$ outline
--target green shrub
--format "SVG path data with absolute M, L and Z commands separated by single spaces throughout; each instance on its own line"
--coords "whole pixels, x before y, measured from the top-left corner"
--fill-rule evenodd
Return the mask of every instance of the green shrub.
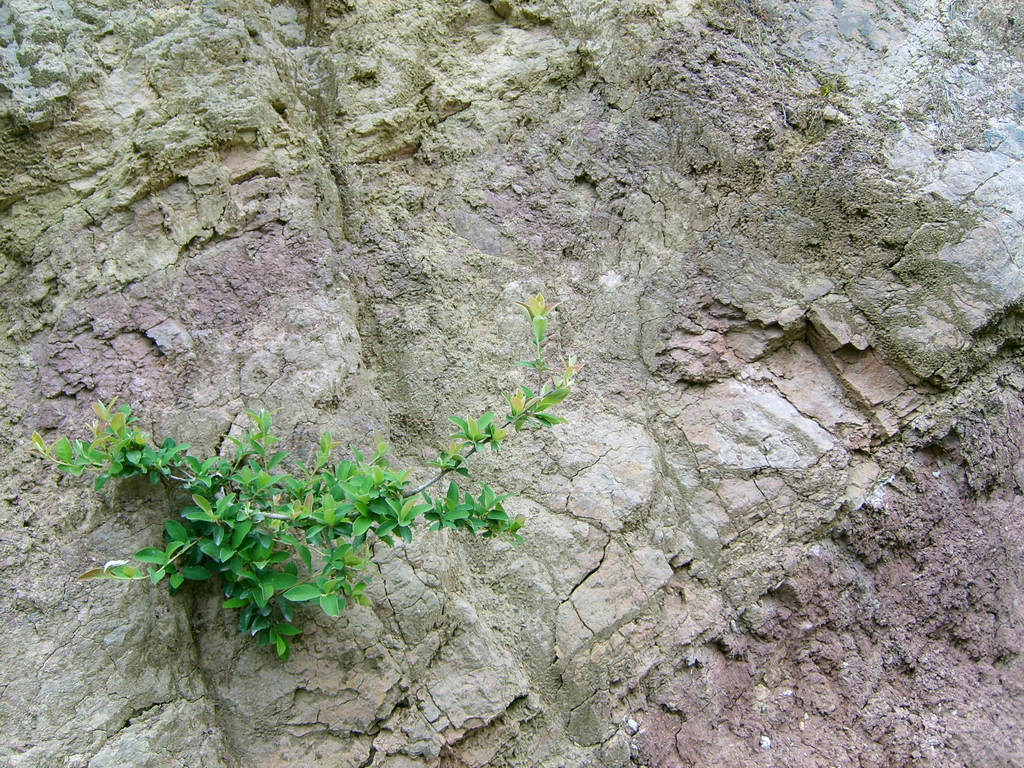
M 540 294 L 521 304 L 529 315 L 535 357 L 519 364 L 536 372 L 537 391 L 524 386 L 505 396 L 509 411 L 500 419 L 491 411 L 476 417 L 450 417 L 456 429 L 433 463 L 437 473 L 428 481 L 412 488 L 406 471 L 398 471 L 387 462 L 388 446 L 380 442 L 369 458 L 352 448 L 352 457 L 335 464 L 331 458 L 338 444 L 325 432 L 310 465 L 291 460 L 272 433 L 272 414 L 264 410 L 247 412 L 254 425 L 242 439 L 228 438 L 235 447 L 233 457 L 198 457 L 188 453 L 189 446 L 168 438 L 158 445 L 137 428 L 129 406 L 96 403 L 91 441 L 61 437 L 48 446 L 38 433 L 32 436 L 37 451 L 71 476 L 96 471 L 96 491 L 114 477 L 145 476 L 154 484 L 165 480 L 183 489 L 189 497 L 178 518 L 166 521 L 163 547 L 142 548 L 129 560 L 113 560 L 84 574 L 80 578 L 166 581 L 173 595 L 188 581 L 218 580 L 224 596 L 224 607 L 239 610 L 238 628 L 265 644 L 273 644 L 280 658 L 288 658 L 291 639 L 302 631 L 293 623 L 295 603 L 314 603 L 333 617 L 352 602 L 365 604 L 365 580 L 359 577 L 368 562 L 367 543 L 373 536 L 391 546 L 397 537 L 409 542 L 421 518 L 434 530 L 449 528 L 489 537 L 507 535 L 518 541 L 523 518 L 511 518 L 502 504 L 509 494 L 497 494 L 484 483 L 474 495 L 451 480 L 442 494 L 431 491 L 443 477 L 471 477 L 467 458 L 477 451 L 497 450 L 511 428 L 550 427 L 565 421 L 549 411 L 570 393 L 579 366 L 571 358 L 555 376 L 543 358 L 549 307 Z

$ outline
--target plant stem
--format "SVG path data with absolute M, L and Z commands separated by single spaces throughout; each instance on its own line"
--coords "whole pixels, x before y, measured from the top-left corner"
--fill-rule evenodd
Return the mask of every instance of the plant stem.
M 436 476 L 417 487 L 413 489 L 404 490 L 402 493 L 402 498 L 408 498 L 416 495 L 426 490 L 442 479 L 445 475 L 455 470 L 455 467 L 442 469 Z M 460 452 L 461 458 L 466 458 L 476 450 L 475 444 L 472 444 L 466 449 L 464 454 Z M 499 429 L 503 430 L 512 424 L 513 420 L 509 419 L 504 422 Z M 484 446 L 493 442 L 489 437 L 483 444 Z M 534 399 L 539 401 L 539 398 Z
M 279 520 L 289 522 L 295 522 L 295 518 L 291 516 L 284 515 L 276 513 L 264 512 L 258 512 L 254 514 L 260 514 L 263 518 Z
M 404 490 L 402 494 L 402 498 L 408 498 L 416 495 L 426 490 L 439 481 L 448 473 L 453 470 L 447 469 L 443 470 L 430 480 L 413 489 Z

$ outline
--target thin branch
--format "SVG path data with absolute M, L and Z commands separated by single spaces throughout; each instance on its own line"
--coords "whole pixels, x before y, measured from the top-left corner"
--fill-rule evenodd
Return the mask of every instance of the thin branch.
M 198 538 L 192 540 L 189 544 L 180 550 L 161 567 L 166 568 L 166 566 L 171 564 L 185 553 L 195 545 L 199 540 Z
M 455 470 L 453 468 L 443 470 L 430 480 L 413 489 L 409 489 L 402 492 L 402 498 L 408 498 L 417 495 L 421 493 L 442 479 L 447 474 Z
M 410 489 L 403 491 L 402 498 L 408 498 L 419 494 L 432 486 L 439 481 L 446 475 L 456 470 L 458 467 L 450 467 L 442 470 L 434 477 L 414 489 Z M 462 459 L 466 459 L 470 455 L 477 450 L 475 443 L 471 443 L 465 450 L 465 453 L 458 454 Z M 498 429 L 503 430 L 513 424 L 513 420 L 508 418 Z M 523 412 L 525 413 L 535 401 L 541 399 L 539 397 L 527 402 Z M 480 444 L 485 445 L 492 444 L 493 440 L 489 438 Z
M 284 521 L 289 522 L 296 522 L 296 518 L 287 515 L 283 515 L 278 513 L 261 512 L 257 512 L 253 514 L 258 514 L 267 519 L 271 519 Z

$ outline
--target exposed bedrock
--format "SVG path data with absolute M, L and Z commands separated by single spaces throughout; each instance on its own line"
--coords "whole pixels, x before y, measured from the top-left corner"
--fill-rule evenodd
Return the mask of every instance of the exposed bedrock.
M 9 463 L 0 483 L 0 764 L 11 768 L 603 766 L 1024 766 L 1024 503 L 1024 312 L 1024 12 L 1018 2 L 778 0 L 310 0 L 6 0 L 0 7 L 0 442 Z M 171 599 L 160 586 L 76 581 L 76 573 L 157 542 L 176 499 L 159 487 L 125 482 L 98 493 L 30 457 L 28 435 L 75 431 L 96 398 L 130 401 L 148 429 L 212 452 L 253 406 L 275 409 L 286 445 L 301 456 L 324 429 L 359 447 L 385 436 L 402 464 L 421 467 L 449 431 L 448 414 L 494 408 L 522 356 L 518 299 L 541 290 L 556 301 L 554 356 L 575 352 L 587 360 L 565 424 L 541 439 L 521 436 L 480 472 L 527 520 L 521 546 L 429 532 L 393 550 L 377 546 L 368 606 L 332 618 L 303 612 L 304 633 L 286 664 L 238 633 L 210 585 Z

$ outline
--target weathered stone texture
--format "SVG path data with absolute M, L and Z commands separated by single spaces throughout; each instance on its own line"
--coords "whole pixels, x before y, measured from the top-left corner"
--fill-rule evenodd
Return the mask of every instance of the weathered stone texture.
M 0 766 L 49 768 L 355 766 L 1018 766 L 1024 764 L 1024 564 L 1024 378 L 1020 364 L 1024 275 L 1024 15 L 1018 2 L 715 0 L 310 0 L 8 0 L 0 9 L 0 443 L 11 464 L 0 482 L 0 670 Z M 28 435 L 75 429 L 95 398 L 130 400 L 151 430 L 215 451 L 251 406 L 274 408 L 288 445 L 301 454 L 322 429 L 362 447 L 382 435 L 415 467 L 448 432 L 448 414 L 492 407 L 522 351 L 517 298 L 539 290 L 558 300 L 556 349 L 587 359 L 569 423 L 541 441 L 523 436 L 481 470 L 493 485 L 522 494 L 510 504 L 528 518 L 522 546 L 436 534 L 376 554 L 370 606 L 335 619 L 303 612 L 304 635 L 286 664 L 239 636 L 210 589 L 172 599 L 156 587 L 75 581 L 77 572 L 156 541 L 175 500 L 163 490 L 126 482 L 97 495 L 29 458 Z

